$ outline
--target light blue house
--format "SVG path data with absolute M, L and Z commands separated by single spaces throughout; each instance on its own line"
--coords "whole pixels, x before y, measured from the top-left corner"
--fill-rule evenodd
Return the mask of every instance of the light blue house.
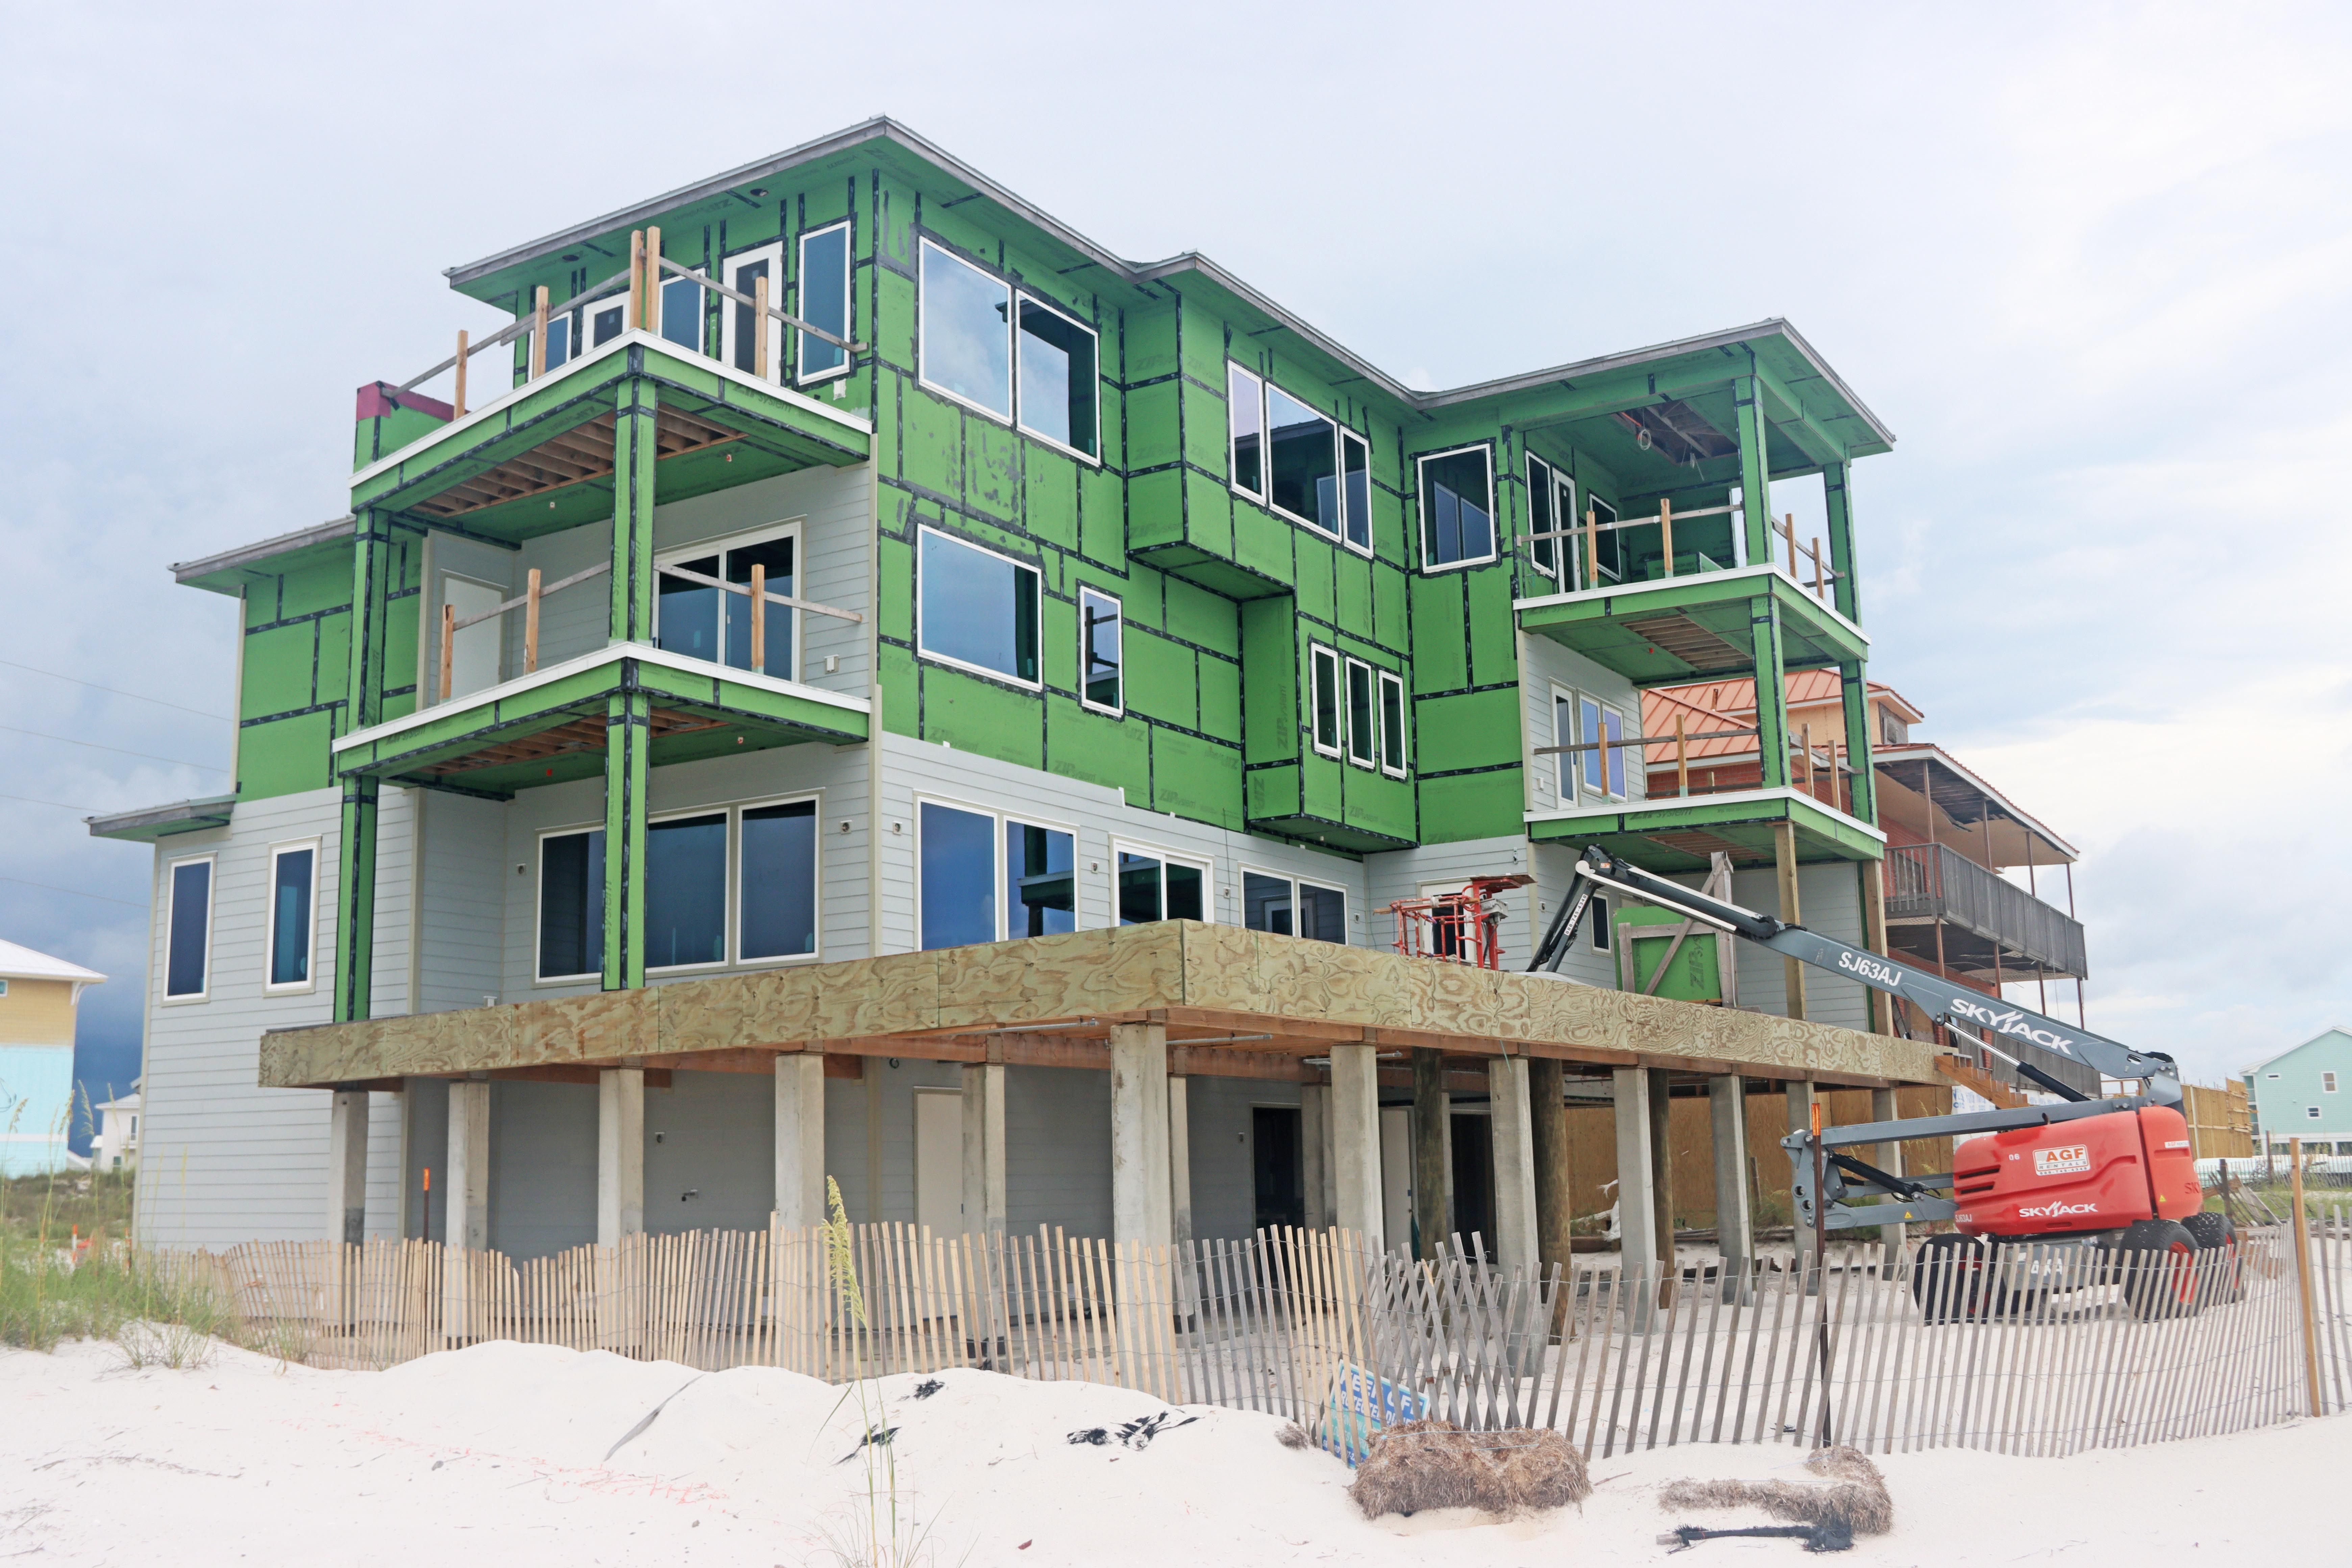
M 12 942 L 0 940 L 0 1176 L 42 1173 L 68 1164 L 68 1139 L 72 1113 L 74 1044 L 79 995 L 87 986 L 103 982 L 107 976 Z
M 2352 1031 L 2338 1026 L 2247 1071 L 2257 1140 L 2275 1151 L 2284 1149 L 2290 1138 L 2301 1137 L 2305 1150 L 2324 1153 L 2352 1153 Z

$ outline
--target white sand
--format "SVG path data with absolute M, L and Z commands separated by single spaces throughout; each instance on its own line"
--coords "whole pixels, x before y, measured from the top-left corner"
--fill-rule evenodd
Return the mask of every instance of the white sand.
M 501 1343 L 436 1356 L 383 1373 L 315 1372 L 223 1347 L 195 1371 L 128 1370 L 114 1345 L 80 1342 L 52 1354 L 0 1352 L 0 1562 L 53 1563 L 573 1564 L 664 1562 L 760 1565 L 835 1562 L 833 1544 L 852 1540 L 866 1472 L 851 1453 L 863 1426 L 838 1389 L 773 1370 L 698 1374 L 679 1365 Z M 1144 1448 L 1069 1445 L 1067 1433 L 1158 1413 L 1156 1400 L 1112 1388 L 948 1371 L 935 1396 L 913 1400 L 914 1376 L 882 1381 L 902 1484 L 942 1566 L 1299 1563 L 1580 1564 L 1660 1562 L 1658 1486 L 1679 1476 L 1801 1476 L 1793 1449 L 1697 1446 L 1600 1462 L 1597 1496 L 1582 1509 L 1507 1524 L 1434 1516 L 1368 1524 L 1343 1495 L 1349 1472 L 1334 1458 L 1280 1447 L 1273 1417 L 1208 1409 Z M 2352 1470 L 2352 1421 L 2335 1418 L 2230 1437 L 2053 1460 L 1946 1452 L 1885 1458 L 1898 1525 L 1840 1562 L 1948 1567 L 2063 1559 L 2082 1568 L 2217 1561 L 2232 1550 L 2325 1563 L 2346 1550 L 2341 1477 Z M 1680 1562 L 1808 1561 L 1795 1542 L 1706 1542 Z M 1759 1516 L 1713 1513 L 1687 1521 L 1715 1525 L 1769 1522 Z M 614 1452 L 614 1445 L 665 1399 L 654 1424 Z

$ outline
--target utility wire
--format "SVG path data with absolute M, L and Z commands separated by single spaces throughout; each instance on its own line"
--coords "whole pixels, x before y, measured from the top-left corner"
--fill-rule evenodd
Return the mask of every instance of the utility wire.
M 26 797 L 0 792 L 0 798 L 47 805 L 89 815 L 97 815 L 95 808 L 70 805 L 30 797 Z
M 184 759 L 177 759 L 108 746 L 74 738 L 59 736 L 0 724 L 0 730 L 37 738 L 61 742 L 136 757 L 193 767 L 219 773 L 226 773 L 227 770 L 208 764 L 196 763 Z
M 226 716 L 196 710 L 162 700 L 129 692 L 82 679 L 23 664 L 17 661 L 0 659 L 0 664 L 79 684 L 112 694 L 149 702 L 206 718 L 229 721 Z
M 66 889 L 0 874 L 0 880 L 55 892 L 113 902 L 130 907 L 147 909 L 147 904 L 88 892 L 79 889 Z

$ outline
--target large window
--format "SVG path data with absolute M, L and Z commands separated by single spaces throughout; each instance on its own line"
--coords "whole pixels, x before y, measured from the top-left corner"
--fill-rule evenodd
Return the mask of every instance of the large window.
M 1575 482 L 1542 458 L 1530 455 L 1528 459 L 1528 481 L 1529 503 L 1529 533 L 1549 536 L 1576 525 Z M 1559 542 L 1556 537 L 1534 538 L 1530 545 L 1532 562 L 1537 571 L 1555 579 L 1559 576 Z
M 811 324 L 846 341 L 850 336 L 851 294 L 850 226 L 846 220 L 803 235 L 800 240 L 799 309 L 795 313 Z M 808 332 L 798 333 L 798 378 L 803 384 L 843 374 L 850 368 L 846 351 Z
M 705 310 L 706 291 L 698 281 L 667 274 L 660 284 L 658 298 L 659 336 L 699 354 L 705 347 Z
M 784 335 L 780 323 L 771 318 L 767 336 L 767 352 L 764 363 L 757 363 L 758 334 L 752 306 L 730 299 L 721 309 L 721 357 L 725 363 L 765 380 L 777 380 Z M 726 258 L 721 274 L 729 287 L 747 298 L 755 298 L 757 282 L 767 280 L 771 305 L 782 309 L 782 244 L 772 243 Z
M 197 1000 L 207 995 L 213 857 L 173 861 L 169 872 L 164 994 L 167 999 Z
M 646 967 L 662 970 L 814 957 L 820 952 L 818 802 L 806 798 L 704 809 L 655 819 L 648 824 L 645 893 Z M 600 828 L 549 834 L 541 837 L 537 977 L 548 982 L 590 979 L 604 966 L 604 834 Z
M 311 958 L 315 937 L 314 908 L 316 886 L 317 844 L 274 847 L 270 860 L 267 991 L 305 991 L 311 986 Z
M 1038 685 L 1039 574 L 1035 568 L 925 527 L 919 531 L 919 647 L 927 658 L 1034 687 Z
M 624 293 L 601 298 L 583 307 L 583 343 L 584 349 L 591 350 L 621 336 L 627 328 L 629 294 Z
M 1012 416 L 1011 286 L 925 239 L 920 249 L 920 366 L 923 384 L 1009 422 Z
M 1381 764 L 1383 771 L 1402 778 L 1407 773 L 1406 726 L 1406 708 L 1402 677 L 1389 671 L 1379 671 L 1381 714 Z
M 1368 443 L 1360 436 L 1343 429 L 1340 433 L 1342 479 L 1341 497 L 1346 542 L 1367 555 L 1372 551 Z
M 1248 929 L 1342 943 L 1348 940 L 1344 890 L 1278 875 L 1244 870 L 1243 878 L 1244 924 Z
M 1330 535 L 1341 533 L 1336 422 L 1270 383 L 1265 386 L 1270 476 L 1268 500 L 1275 510 Z
M 999 814 L 927 801 L 919 804 L 919 930 L 922 949 L 929 950 L 1076 931 L 1075 834 L 1066 830 L 1027 823 Z
M 1620 534 L 1614 528 L 1618 514 L 1612 505 L 1588 493 L 1584 509 L 1593 525 L 1592 538 L 1597 559 L 1585 560 L 1580 547 L 1578 558 L 1582 563 L 1580 587 L 1591 588 L 1622 580 L 1623 547 Z M 1578 527 L 1582 528 L 1584 518 L 1578 519 Z M 1580 533 L 1580 541 L 1587 536 Z
M 1555 743 L 1586 748 L 1559 753 L 1558 791 L 1564 804 L 1581 796 L 1596 799 L 1627 798 L 1627 753 L 1632 748 L 1618 744 L 1628 737 L 1624 712 L 1587 694 L 1554 690 Z
M 1116 847 L 1116 899 L 1118 924 L 1125 926 L 1172 919 L 1208 920 L 1206 891 L 1210 875 L 1207 864 L 1172 858 L 1155 850 Z
M 1023 430 L 1087 457 L 1097 457 L 1098 383 L 1096 333 L 1066 315 L 1024 295 L 1018 299 L 1018 424 Z
M 754 566 L 762 568 L 766 593 L 794 596 L 799 525 L 794 522 L 714 545 L 705 544 L 663 555 L 659 564 L 695 575 L 682 576 L 665 572 L 659 576 L 656 601 L 656 645 L 667 650 L 787 679 L 794 679 L 797 622 L 794 610 L 770 601 L 764 605 L 761 658 L 754 663 L 752 643 L 753 602 L 749 592 Z M 721 582 L 742 587 L 736 593 L 716 585 Z
M 1488 448 L 1479 446 L 1419 458 L 1420 491 L 1424 569 L 1432 570 L 1493 560 L 1495 555 L 1491 472 Z
M 1374 669 L 1366 662 L 1349 658 L 1346 662 L 1348 729 L 1347 752 L 1351 762 L 1370 769 L 1377 764 L 1377 727 Z
M 1317 752 L 1336 757 L 1342 753 L 1343 727 L 1340 693 L 1340 659 L 1336 650 L 1322 646 L 1309 644 L 1309 720 L 1312 743 Z
M 1255 499 L 1264 499 L 1262 439 L 1264 422 L 1263 388 L 1260 377 L 1238 365 L 1229 363 L 1227 400 L 1229 416 L 1230 481 L 1234 489 Z
M 1079 592 L 1081 675 L 1081 701 L 1086 707 L 1114 715 L 1123 712 L 1123 647 L 1120 601 L 1093 589 L 1082 587 Z

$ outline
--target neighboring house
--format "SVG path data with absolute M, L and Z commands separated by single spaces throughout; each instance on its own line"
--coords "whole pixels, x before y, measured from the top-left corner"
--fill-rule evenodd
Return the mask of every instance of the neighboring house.
M 2291 1138 L 2302 1138 L 2305 1151 L 2325 1154 L 2352 1154 L 2352 1029 L 2333 1027 L 2277 1057 L 2258 1064 L 2244 1074 L 2251 1092 L 2256 1146 L 2273 1152 L 2284 1152 Z
M 1869 747 L 1848 470 L 1893 438 L 1792 326 L 1776 320 L 1432 394 L 1407 387 L 1203 257 L 1125 261 L 901 127 L 882 120 L 453 269 L 452 287 L 508 316 L 446 401 L 384 381 L 360 392 L 351 515 L 178 564 L 180 583 L 233 603 L 242 628 L 235 793 L 91 821 L 94 834 L 155 846 L 145 1104 L 142 1223 L 157 1240 L 429 1233 L 532 1255 L 616 1234 L 803 1218 L 829 1173 L 856 1217 L 1215 1237 L 1318 1214 L 1399 1236 L 1409 1050 L 1441 1055 L 1446 1082 L 1484 1105 L 1503 1036 L 1587 993 L 1505 974 L 1506 1020 L 1391 948 L 1391 903 L 1503 877 L 1505 966 L 1522 967 L 1590 841 L 1669 873 L 1792 862 L 1817 926 L 1862 938 L 1861 883 L 1885 847 L 1872 774 L 1833 802 L 1790 779 L 1783 670 L 1835 670 L 1852 755 Z M 1533 1053 L 1622 1096 L 1786 1083 L 1929 1081 L 1917 1047 L 1814 1026 L 1868 1023 L 1859 986 L 1817 976 L 1808 1026 L 1622 1001 Z M 1751 784 L 1703 804 L 1657 796 L 1638 759 L 1645 687 L 1763 673 L 1769 747 Z M 1833 590 L 1810 592 L 1770 521 L 1769 479 L 1803 475 L 1826 485 Z M 1622 983 L 1602 908 L 1561 973 L 1587 988 Z M 1678 1079 L 1629 1068 L 1634 1018 Z M 1377 1095 L 1396 1104 L 1384 1180 Z M 1776 976 L 1742 1006 L 1783 1009 Z
M 93 1108 L 99 1120 L 92 1156 L 94 1167 L 100 1170 L 121 1170 L 135 1167 L 138 1156 L 142 1098 L 134 1083 L 133 1092 L 104 1102 Z
M 0 941 L 0 1177 L 41 1173 L 68 1166 L 68 1142 L 74 1116 L 73 1062 L 79 1000 L 85 987 L 104 982 L 107 976 L 9 942 Z
M 2088 972 L 2084 930 L 2071 910 L 2074 847 L 1938 745 L 1912 737 L 1924 714 L 1886 684 L 1865 682 L 1867 721 L 1858 734 L 1845 723 L 1845 694 L 1838 671 L 1791 671 L 1786 678 L 1790 768 L 1801 788 L 1850 810 L 1860 782 L 1852 759 L 1865 754 L 1886 847 L 1883 860 L 1864 868 L 1863 875 L 1882 879 L 1888 952 L 1916 966 L 2045 1014 L 2083 1009 L 2080 984 Z M 1668 738 L 1647 748 L 1650 795 L 1704 797 L 1753 789 L 1759 768 L 1753 680 L 1735 679 L 1644 691 L 1645 731 Z M 2102 1092 L 2098 1074 L 2067 1059 L 2026 1047 L 2034 1065 L 2094 1095 Z M 1738 877 L 1740 901 L 1768 904 L 1773 898 L 1768 871 Z M 2036 1096 L 2042 1093 L 1996 1060 L 1994 1077 Z M 1815 907 L 1818 868 L 1801 893 L 1807 914 Z M 2055 893 L 2063 878 L 2065 909 L 2041 896 L 2045 879 Z M 1915 1016 L 1897 1025 L 1924 1035 L 1927 1021 Z

